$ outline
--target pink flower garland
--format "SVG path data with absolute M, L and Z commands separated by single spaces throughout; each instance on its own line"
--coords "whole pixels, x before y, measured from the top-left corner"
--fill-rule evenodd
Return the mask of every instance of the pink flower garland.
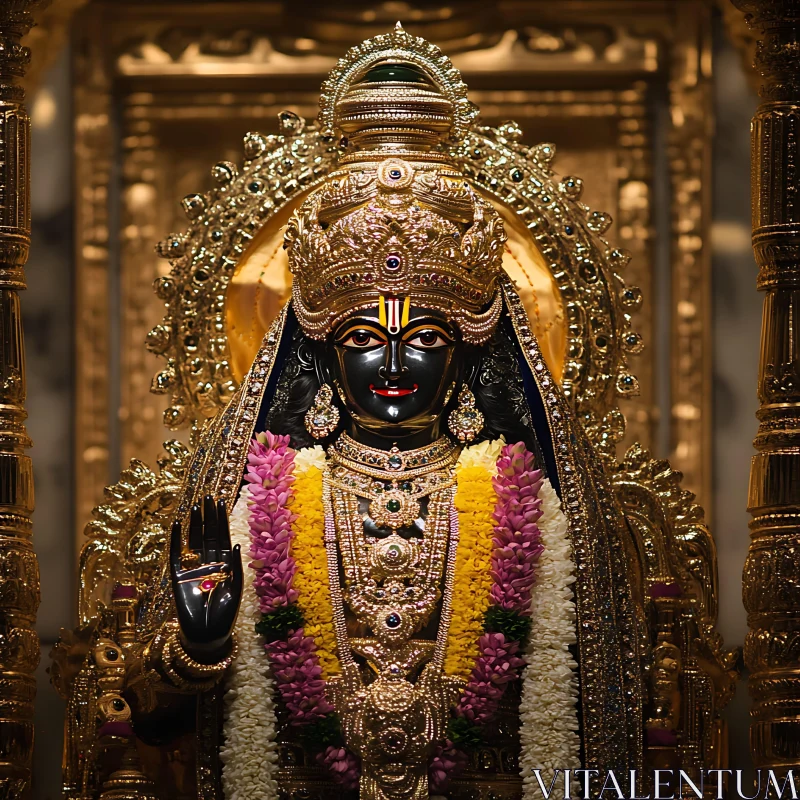
M 318 754 L 316 758 L 318 764 L 330 774 L 335 781 L 348 791 L 358 788 L 360 776 L 360 763 L 357 757 L 344 747 L 329 746 L 326 750 Z
M 289 447 L 290 437 L 267 433 L 257 435 L 251 442 L 245 479 L 250 486 L 250 522 L 252 567 L 256 573 L 254 582 L 261 612 L 266 614 L 297 602 L 298 594 L 292 585 L 297 566 L 290 553 L 293 536 L 292 524 L 297 517 L 288 510 L 293 494 L 294 451 Z M 314 640 L 301 629 L 290 632 L 286 639 L 266 642 L 265 649 L 271 663 L 273 675 L 292 725 L 299 726 L 320 720 L 335 709 L 324 696 L 325 687 Z M 345 789 L 358 785 L 358 760 L 344 748 L 329 747 L 318 755 L 319 762 Z
M 496 712 L 507 685 L 518 677 L 518 670 L 524 666 L 524 660 L 517 655 L 519 651 L 519 642 L 507 642 L 503 633 L 485 633 L 479 640 L 480 653 L 477 659 L 471 675 L 457 706 L 456 715 L 464 717 L 476 725 L 482 725 L 489 721 Z
M 455 746 L 452 741 L 448 739 L 435 744 L 434 754 L 429 764 L 429 790 L 434 793 L 441 793 L 447 789 L 451 778 L 461 772 L 466 768 L 468 761 L 466 754 Z
M 290 448 L 290 436 L 277 436 L 268 431 L 255 436 L 251 442 L 245 479 L 250 485 L 251 511 L 250 519 L 252 568 L 256 571 L 254 582 L 262 614 L 297 602 L 298 594 L 292 585 L 297 566 L 289 551 L 293 537 L 292 524 L 297 517 L 289 511 L 293 490 L 294 450 Z M 282 700 L 288 712 L 292 725 L 302 725 L 322 718 L 334 710 L 323 695 L 325 686 L 313 639 L 300 628 L 290 633 L 288 639 L 266 642 L 265 647 Z
M 334 710 L 333 706 L 326 700 L 324 692 L 325 686 L 313 638 L 304 634 L 304 628 L 291 633 L 286 641 L 277 640 L 265 644 L 265 648 L 271 662 L 273 674 L 279 689 L 283 703 L 289 713 L 291 724 L 297 726 L 313 722 L 323 718 Z
M 291 587 L 297 565 L 289 553 L 293 534 L 291 526 L 297 517 L 288 510 L 293 494 L 294 451 L 289 447 L 289 436 L 275 436 L 267 431 L 253 438 L 250 445 L 245 480 L 249 485 L 250 502 L 251 566 L 255 571 L 254 585 L 259 599 L 259 609 L 263 614 L 298 601 L 298 593 Z
M 542 515 L 542 501 L 538 496 L 543 483 L 543 473 L 534 467 L 534 456 L 520 443 L 504 446 L 497 464 L 498 475 L 492 480 L 498 499 L 493 517 L 496 523 L 493 541 L 492 574 L 494 582 L 491 592 L 492 603 L 503 609 L 525 615 L 530 615 L 531 592 L 534 584 L 536 565 L 544 548 L 537 523 Z
M 492 479 L 498 499 L 493 517 L 495 522 L 493 542 L 492 567 L 493 584 L 490 593 L 493 605 L 526 616 L 530 614 L 531 591 L 535 580 L 535 568 L 543 548 L 537 521 L 542 516 L 541 503 L 538 494 L 543 482 L 542 472 L 534 468 L 534 456 L 520 443 L 504 446 L 497 464 L 498 475 Z M 525 662 L 519 655 L 520 642 L 506 640 L 504 633 L 484 633 L 479 640 L 479 654 L 469 681 L 460 699 L 455 713 L 478 725 L 483 725 L 495 714 L 508 683 L 516 679 Z

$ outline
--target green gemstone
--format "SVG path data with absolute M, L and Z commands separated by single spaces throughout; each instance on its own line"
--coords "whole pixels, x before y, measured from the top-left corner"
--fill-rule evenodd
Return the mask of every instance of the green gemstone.
M 392 513 L 395 513 L 399 511 L 401 507 L 400 501 L 396 499 L 392 499 L 387 502 L 386 505 L 387 510 Z
M 430 83 L 430 80 L 424 71 L 415 65 L 411 64 L 384 63 L 376 66 L 368 71 L 363 80 L 365 82 L 395 82 L 418 83 Z
M 411 492 L 413 488 L 413 486 L 411 482 L 407 481 L 402 481 L 404 482 L 400 483 L 400 488 L 405 492 Z
M 388 458 L 387 462 L 390 469 L 399 469 L 402 465 L 402 460 L 400 456 L 396 455 L 393 455 Z

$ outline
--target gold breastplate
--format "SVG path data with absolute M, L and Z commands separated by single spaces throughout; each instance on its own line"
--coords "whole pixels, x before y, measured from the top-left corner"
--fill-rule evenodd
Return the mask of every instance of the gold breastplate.
M 458 526 L 453 505 L 457 448 L 446 437 L 420 450 L 402 452 L 395 448 L 388 452 L 363 447 L 345 435 L 329 449 L 325 479 L 326 539 L 335 628 L 342 675 L 330 681 L 330 693 L 348 746 L 360 756 L 362 767 L 360 791 L 363 798 L 420 798 L 428 796 L 428 763 L 434 743 L 444 738 L 450 708 L 457 698 L 461 682 L 444 674 L 443 666 L 448 628 Z M 434 640 L 417 637 L 438 609 L 439 613 Z M 351 615 L 368 636 L 353 637 L 348 633 L 347 616 Z M 427 512 L 423 519 L 420 504 L 425 503 Z

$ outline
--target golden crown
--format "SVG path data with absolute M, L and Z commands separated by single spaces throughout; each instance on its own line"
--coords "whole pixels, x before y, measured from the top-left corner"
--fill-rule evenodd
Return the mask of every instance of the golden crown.
M 459 73 L 435 46 L 398 29 L 363 43 L 349 52 L 326 81 L 320 115 L 323 126 L 347 136 L 347 149 L 340 166 L 309 196 L 289 222 L 285 239 L 293 281 L 293 305 L 301 326 L 311 338 L 322 339 L 350 312 L 376 306 L 379 296 L 410 297 L 415 305 L 440 311 L 457 324 L 466 342 L 481 343 L 491 335 L 502 309 L 498 286 L 506 237 L 500 216 L 476 191 L 445 154 L 444 141 L 463 136 L 475 115 Z

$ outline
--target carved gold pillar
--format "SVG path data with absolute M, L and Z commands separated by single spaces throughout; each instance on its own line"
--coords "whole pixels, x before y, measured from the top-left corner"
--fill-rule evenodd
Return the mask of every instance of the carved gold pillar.
M 800 92 L 800 2 L 796 0 L 733 0 L 761 36 L 755 62 L 762 76 L 761 103 L 752 122 L 752 203 L 753 245 L 758 268 L 758 287 L 764 294 L 758 390 L 761 407 L 750 480 L 751 544 L 744 572 L 743 597 L 750 627 L 745 646 L 752 702 L 751 746 L 756 768 L 800 767 L 800 363 Z
M 31 9 L 44 3 L 27 0 L 0 0 L 0 797 L 7 798 L 25 797 L 29 793 L 33 742 L 34 672 L 39 660 L 39 640 L 33 628 L 39 601 L 38 567 L 31 540 L 31 515 L 34 503 L 31 460 L 25 452 L 31 444 L 25 428 L 25 368 L 19 291 L 25 287 L 23 268 L 27 260 L 30 238 L 29 168 L 30 124 L 23 102 L 25 93 L 17 81 L 23 76 L 30 52 L 20 42 L 32 25 Z

